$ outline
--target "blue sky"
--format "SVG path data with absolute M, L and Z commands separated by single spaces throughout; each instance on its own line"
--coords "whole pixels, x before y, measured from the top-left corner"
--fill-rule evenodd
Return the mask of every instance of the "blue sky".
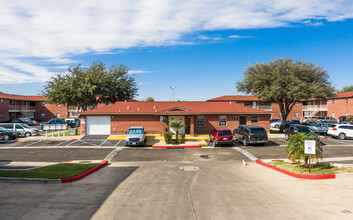
M 0 38 L 5 40 L 0 41 L 0 91 L 13 94 L 34 95 L 40 93 L 46 81 L 57 72 L 64 72 L 68 66 L 80 64 L 87 65 L 94 61 L 101 60 L 109 66 L 123 64 L 128 66 L 139 85 L 139 95 L 136 99 L 142 99 L 151 96 L 158 100 L 171 100 L 172 94 L 171 86 L 175 86 L 175 100 L 204 100 L 218 96 L 239 94 L 235 88 L 235 82 L 242 80 L 244 69 L 255 62 L 266 62 L 275 58 L 288 56 L 306 61 L 311 61 L 327 70 L 335 87 L 339 89 L 343 86 L 353 85 L 351 66 L 353 59 L 353 3 L 344 0 L 332 2 L 327 0 L 266 1 L 262 0 L 241 1 L 225 1 L 221 3 L 211 0 L 206 5 L 201 1 L 166 1 L 152 0 L 147 2 L 136 0 L 130 1 L 120 0 L 111 5 L 109 1 L 101 1 L 98 6 L 94 1 L 81 2 L 71 1 L 63 1 L 55 3 L 34 0 L 34 2 L 0 1 Z

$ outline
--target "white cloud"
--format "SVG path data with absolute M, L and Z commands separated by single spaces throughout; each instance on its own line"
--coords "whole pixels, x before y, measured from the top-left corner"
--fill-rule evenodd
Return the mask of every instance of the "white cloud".
M 74 61 L 69 58 L 84 53 L 106 54 L 132 47 L 163 46 L 185 44 L 192 44 L 191 40 L 186 39 L 186 36 L 204 31 L 231 29 L 237 30 L 242 29 L 264 28 L 289 26 L 293 23 L 303 23 L 314 20 L 307 25 L 317 25 L 324 21 L 339 21 L 353 17 L 353 5 L 351 0 L 241 0 L 234 1 L 230 0 L 221 1 L 217 0 L 119 0 L 115 1 L 103 0 L 99 1 L 89 0 L 84 1 L 74 0 L 47 1 L 43 0 L 24 0 L 20 1 L 8 0 L 0 0 L 0 59 L 4 57 L 9 60 L 0 64 L 2 72 L 0 75 L 1 79 L 7 74 L 11 72 L 20 76 L 26 75 L 27 82 L 45 81 L 53 74 L 47 70 L 50 66 L 58 64 L 70 64 Z M 207 37 L 200 34 L 199 39 Z
M 237 39 L 248 38 L 256 38 L 252 36 L 247 36 L 235 35 L 230 35 L 229 38 Z
M 129 69 L 128 74 L 134 74 L 145 73 L 149 73 L 150 71 L 136 70 L 130 70 Z

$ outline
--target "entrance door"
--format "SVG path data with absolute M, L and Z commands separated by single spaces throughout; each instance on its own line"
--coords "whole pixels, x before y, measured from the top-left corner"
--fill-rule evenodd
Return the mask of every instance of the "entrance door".
M 181 124 L 184 125 L 185 125 L 185 116 L 169 116 L 169 128 L 172 134 L 176 134 L 176 130 L 170 126 L 173 121 L 181 121 Z M 185 134 L 185 127 L 183 127 L 179 129 L 179 134 Z
M 242 125 L 246 125 L 247 123 L 247 117 L 245 116 L 240 116 L 239 119 L 239 124 Z

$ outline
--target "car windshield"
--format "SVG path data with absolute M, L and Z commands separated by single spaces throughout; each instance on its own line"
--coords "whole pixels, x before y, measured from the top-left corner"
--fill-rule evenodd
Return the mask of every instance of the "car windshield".
M 27 128 L 31 128 L 31 127 L 25 124 L 22 124 L 23 127 Z
M 232 131 L 226 130 L 222 130 L 224 131 L 219 131 L 218 134 L 218 136 L 221 136 L 232 135 L 231 132 Z
M 309 133 L 312 131 L 307 127 L 299 127 L 298 125 L 297 130 L 298 128 L 298 132 L 305 133 Z
M 252 128 L 251 131 L 251 133 L 257 134 L 262 133 L 266 133 L 266 130 L 263 128 Z
M 129 132 L 129 134 L 143 134 L 143 129 L 130 129 Z
M 0 127 L 0 130 L 2 131 L 6 131 L 8 130 L 3 127 Z

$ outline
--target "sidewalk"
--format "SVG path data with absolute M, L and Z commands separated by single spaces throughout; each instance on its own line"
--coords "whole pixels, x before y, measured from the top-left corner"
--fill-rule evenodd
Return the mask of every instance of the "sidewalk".
M 41 141 L 65 141 L 75 139 L 81 139 L 84 135 L 67 136 L 53 137 L 48 137 L 41 135 L 37 136 L 31 136 L 23 138 L 19 138 L 18 141 L 20 142 L 24 142 Z

